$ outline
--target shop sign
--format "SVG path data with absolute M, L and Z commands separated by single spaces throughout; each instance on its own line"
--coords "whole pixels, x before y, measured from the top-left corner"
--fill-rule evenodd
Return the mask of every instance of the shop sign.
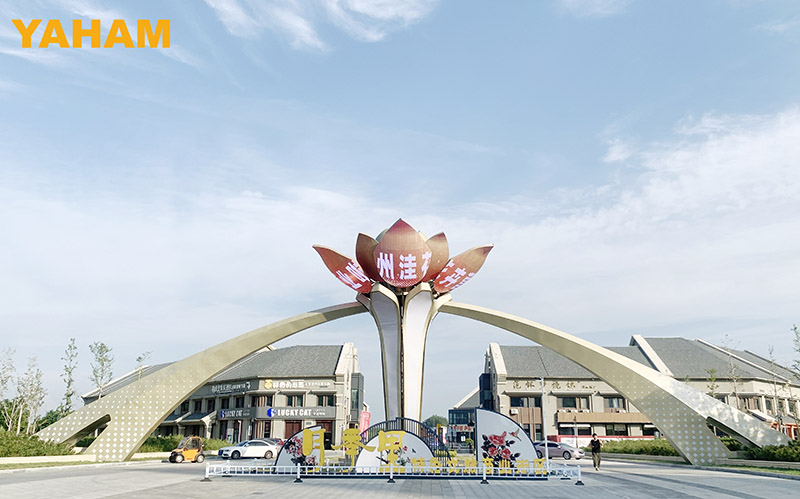
M 216 395 L 226 394 L 233 393 L 240 393 L 245 392 L 250 390 L 251 386 L 251 381 L 247 380 L 249 381 L 230 383 L 226 383 L 214 385 L 211 386 L 211 392 Z
M 333 389 L 333 381 L 329 380 L 278 380 L 266 379 L 262 381 L 263 389 L 268 390 L 272 389 L 283 390 L 299 390 L 322 389 Z
M 223 409 L 219 411 L 219 419 L 250 419 L 252 412 L 252 408 L 239 408 L 237 409 Z
M 336 407 L 273 407 L 266 410 L 266 417 L 274 419 L 336 419 Z

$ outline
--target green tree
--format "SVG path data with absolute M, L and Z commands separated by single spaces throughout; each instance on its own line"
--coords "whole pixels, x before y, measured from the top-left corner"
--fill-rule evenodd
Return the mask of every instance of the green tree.
M 797 354 L 800 355 L 800 330 L 796 324 L 792 326 L 792 331 L 795 337 L 794 337 L 793 341 L 794 345 L 794 349 Z M 793 368 L 798 372 L 794 375 L 800 379 L 800 357 L 793 361 Z
M 111 354 L 112 349 L 102 342 L 97 341 L 88 346 L 94 357 L 95 362 L 91 364 L 92 370 L 90 380 L 94 383 L 98 390 L 98 398 L 102 397 L 103 386 L 107 384 L 112 378 L 113 373 L 112 368 L 114 358 Z
M 65 383 L 65 392 L 62 404 L 58 410 L 62 417 L 68 415 L 72 410 L 73 399 L 76 394 L 74 383 L 74 371 L 77 365 L 78 349 L 75 342 L 75 338 L 71 338 L 69 344 L 65 350 L 65 356 L 60 359 L 65 362 L 64 367 L 64 371 L 61 376 Z
M 706 380 L 707 380 L 708 395 L 712 397 L 716 398 L 717 392 L 716 390 L 719 388 L 719 384 L 717 382 L 717 370 L 714 368 L 710 368 L 706 370 L 707 376 Z
M 151 351 L 148 351 L 143 353 L 135 359 L 137 364 L 136 368 L 137 374 L 137 381 L 141 378 L 141 374 L 145 366 L 144 363 L 148 360 L 151 355 Z
M 437 425 L 447 426 L 448 422 L 446 418 L 442 416 L 436 415 L 432 415 L 422 422 L 428 426 L 435 429 Z
M 35 434 L 38 417 L 38 414 L 43 404 L 46 395 L 46 391 L 43 385 L 43 373 L 39 367 L 35 356 L 29 359 L 28 367 L 19 384 L 19 389 L 20 395 L 23 400 L 25 416 L 26 416 L 25 427 L 28 434 Z

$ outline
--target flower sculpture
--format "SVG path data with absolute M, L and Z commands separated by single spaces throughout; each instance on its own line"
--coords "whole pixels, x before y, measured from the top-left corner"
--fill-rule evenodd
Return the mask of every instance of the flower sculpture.
M 469 281 L 483 265 L 492 245 L 477 246 L 450 259 L 447 239 L 443 232 L 427 238 L 401 219 L 375 238 L 362 233 L 357 238 L 355 260 L 324 246 L 313 246 L 329 270 L 343 283 L 359 293 L 357 299 L 369 310 L 377 325 L 381 343 L 386 419 L 405 417 L 420 420 L 425 347 L 428 326 L 437 313 L 440 306 L 451 299 L 450 292 Z
M 404 220 L 400 219 L 375 239 L 363 233 L 359 234 L 356 243 L 356 259 L 351 258 L 326 247 L 318 245 L 313 246 L 331 272 L 344 284 L 361 293 L 370 293 L 375 282 L 386 285 L 399 292 L 424 282 L 430 282 L 437 295 L 452 291 L 470 280 L 482 266 L 493 245 L 486 245 L 473 248 L 450 259 L 447 239 L 444 233 L 438 233 L 427 240 Z

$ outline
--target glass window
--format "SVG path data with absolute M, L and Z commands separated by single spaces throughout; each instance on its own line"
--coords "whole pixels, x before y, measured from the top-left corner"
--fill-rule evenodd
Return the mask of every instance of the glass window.
M 765 401 L 765 405 L 766 411 L 771 412 L 773 412 L 773 403 L 771 399 L 770 398 L 766 398 Z
M 510 397 L 510 406 L 513 407 L 524 407 L 526 406 L 524 397 Z
M 236 397 L 235 402 L 235 408 L 242 408 L 244 407 L 244 403 L 245 397 L 241 396 L 243 397 Z
M 207 411 L 210 412 L 215 410 L 215 399 L 208 399 L 207 402 Z
M 557 402 L 559 409 L 589 409 L 589 396 L 586 397 L 558 397 Z
M 303 405 L 303 395 L 301 394 L 299 395 L 287 395 L 287 407 L 302 407 Z
M 317 405 L 320 407 L 335 407 L 335 395 L 329 394 L 331 395 L 317 395 Z
M 182 403 L 180 407 L 180 411 L 181 413 L 185 413 L 189 411 L 189 401 L 187 400 Z
M 607 409 L 625 409 L 625 401 L 623 397 L 604 397 L 604 407 Z
M 202 400 L 196 400 L 194 401 L 194 405 L 193 412 L 196 413 L 200 413 L 202 410 Z
M 606 436 L 624 436 L 628 435 L 627 425 L 623 424 L 606 424 Z
M 351 388 L 351 401 L 350 410 L 352 411 L 356 411 L 360 409 L 359 391 L 357 388 L 353 388 L 352 390 Z
M 229 407 L 229 405 L 230 399 L 226 398 L 222 398 L 224 399 L 221 399 L 221 409 L 228 409 Z

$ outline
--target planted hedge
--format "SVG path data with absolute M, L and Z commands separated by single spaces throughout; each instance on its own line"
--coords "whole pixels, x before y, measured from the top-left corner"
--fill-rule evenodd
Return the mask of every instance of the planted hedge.
M 787 445 L 783 446 L 767 446 L 760 448 L 755 447 L 751 448 L 746 448 L 745 452 L 747 459 L 757 460 L 780 461 L 800 462 L 800 441 L 794 440 Z
M 652 440 L 631 440 L 609 441 L 603 442 L 602 452 L 609 453 L 634 454 L 666 456 L 679 456 L 678 453 L 666 439 L 654 439 Z
M 66 444 L 56 444 L 42 440 L 32 435 L 20 435 L 0 429 L 0 457 L 18 457 L 41 456 L 68 455 L 73 454 L 71 445 Z

